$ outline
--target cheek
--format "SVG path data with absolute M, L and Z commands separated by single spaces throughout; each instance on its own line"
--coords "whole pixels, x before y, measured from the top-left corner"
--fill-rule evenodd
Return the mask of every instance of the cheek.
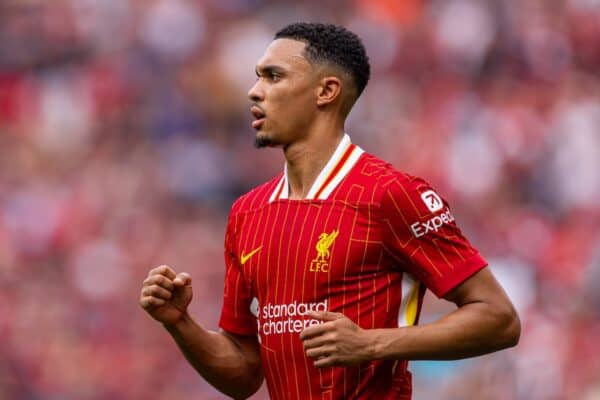
M 298 129 L 309 122 L 310 118 L 310 113 L 309 113 L 306 101 L 296 98 L 295 99 L 290 97 L 283 104 L 283 109 L 278 119 L 281 126 L 288 129 L 293 130 Z
M 282 100 L 281 105 L 286 109 L 288 114 L 294 114 L 289 116 L 291 117 L 296 116 L 304 118 L 312 112 L 312 107 L 315 105 L 311 103 L 311 97 L 307 89 L 297 89 L 299 90 L 290 91 Z
M 274 116 L 273 123 L 284 130 L 292 129 L 308 123 L 314 106 L 311 102 L 311 96 L 310 89 L 304 85 L 290 85 L 285 87 L 275 88 L 274 87 L 269 97 L 273 106 L 271 110 Z

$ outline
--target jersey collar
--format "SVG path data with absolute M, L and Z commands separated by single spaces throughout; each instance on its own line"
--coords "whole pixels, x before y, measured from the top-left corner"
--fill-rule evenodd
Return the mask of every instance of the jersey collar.
M 305 199 L 310 201 L 315 199 L 324 200 L 328 197 L 357 162 L 364 150 L 356 145 L 352 144 L 348 134 L 345 134 L 333 154 L 311 187 Z M 287 163 L 284 167 L 284 172 L 282 177 L 271 196 L 269 202 L 281 199 L 289 199 L 289 187 L 287 173 Z

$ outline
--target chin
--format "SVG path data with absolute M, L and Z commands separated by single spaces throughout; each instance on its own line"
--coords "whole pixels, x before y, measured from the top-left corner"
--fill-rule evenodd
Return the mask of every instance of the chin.
M 255 138 L 254 145 L 257 148 L 273 147 L 277 144 L 266 134 L 258 132 Z
M 276 147 L 280 145 L 280 143 L 275 140 L 272 136 L 265 132 L 258 131 L 255 138 L 254 139 L 254 147 L 258 148 L 259 149 L 266 147 Z

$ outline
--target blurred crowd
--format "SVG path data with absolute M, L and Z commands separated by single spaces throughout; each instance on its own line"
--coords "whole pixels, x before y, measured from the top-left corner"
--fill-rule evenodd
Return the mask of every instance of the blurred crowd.
M 345 126 L 354 142 L 402 170 L 426 178 L 450 201 L 460 227 L 486 258 L 519 309 L 523 326 L 521 343 L 515 349 L 471 360 L 447 363 L 415 362 L 414 399 L 600 400 L 600 105 L 600 0 L 370 0 L 282 2 L 271 0 L 4 0 L 0 2 L 0 398 L 9 400 L 198 399 L 223 398 L 192 371 L 164 330 L 137 305 L 141 283 L 151 267 L 166 263 L 192 274 L 194 287 L 193 314 L 205 326 L 216 327 L 220 312 L 223 275 L 222 244 L 228 209 L 236 197 L 279 172 L 284 164 L 280 150 L 254 150 L 247 91 L 254 80 L 254 65 L 278 28 L 295 21 L 333 22 L 345 25 L 363 37 L 372 65 L 372 79 Z M 432 321 L 450 309 L 429 293 L 422 319 Z M 267 398 L 264 387 L 253 399 Z

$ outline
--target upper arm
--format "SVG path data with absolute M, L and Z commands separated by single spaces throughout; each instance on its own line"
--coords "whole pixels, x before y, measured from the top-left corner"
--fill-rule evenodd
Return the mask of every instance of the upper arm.
M 416 279 L 422 282 L 438 297 L 443 297 L 451 290 L 485 267 L 487 263 L 463 235 L 456 223 L 447 202 L 434 191 L 428 183 L 419 178 L 399 176 L 388 185 L 381 202 L 382 224 L 384 233 L 383 239 L 386 249 L 400 263 L 400 268 L 410 273 Z
M 225 268 L 223 303 L 219 325 L 224 331 L 242 336 L 249 336 L 256 335 L 257 331 L 256 317 L 251 313 L 252 294 L 250 285 L 245 276 L 242 268 L 236 255 L 236 251 L 234 223 L 234 218 L 230 215 L 226 230 L 224 250 Z
M 502 287 L 495 278 L 489 268 L 484 268 L 479 271 L 450 291 L 444 297 L 445 299 L 455 303 L 459 307 L 466 304 L 479 302 L 505 304 L 510 304 L 510 301 Z
M 518 315 L 511 301 L 502 287 L 495 278 L 489 268 L 484 268 L 476 273 L 459 285 L 445 295 L 444 298 L 456 304 L 459 308 L 471 304 L 480 304 L 485 306 L 485 314 L 498 321 L 502 321 L 504 325 L 508 327 L 509 335 L 513 337 L 517 340 L 520 334 L 520 323 Z

